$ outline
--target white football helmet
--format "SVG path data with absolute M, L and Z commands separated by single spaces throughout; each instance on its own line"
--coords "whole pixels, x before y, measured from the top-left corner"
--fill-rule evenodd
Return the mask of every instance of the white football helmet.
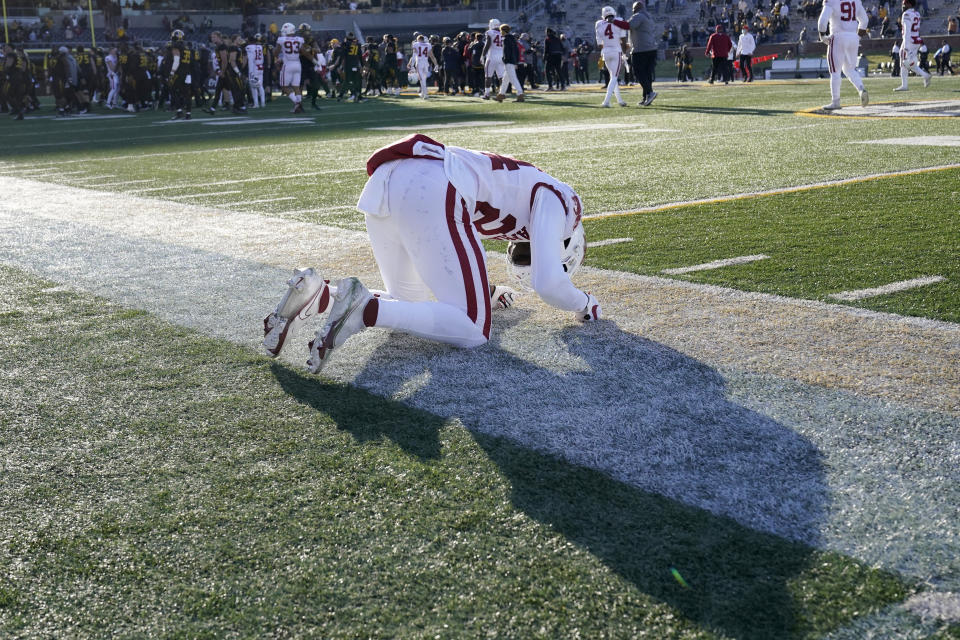
M 499 29 L 499 28 L 501 24 L 500 20 L 495 18 L 491 18 L 493 19 L 490 19 L 488 24 L 488 28 L 492 30 Z
M 609 6 L 604 6 L 601 11 L 601 16 L 604 20 L 608 17 L 615 17 L 616 13 L 613 7 Z
M 296 27 L 291 23 L 284 23 L 281 28 L 281 35 L 286 36 L 293 36 L 296 32 Z
M 417 71 L 411 68 L 408 73 L 408 84 L 413 85 L 419 85 L 420 80 L 419 79 L 419 75 Z
M 533 290 L 531 279 L 532 268 L 531 261 L 530 242 L 510 242 L 507 249 L 508 261 L 508 271 L 512 279 L 512 283 L 524 290 L 529 291 Z M 585 256 L 586 242 L 582 223 L 575 228 L 571 237 L 564 241 L 564 245 L 561 255 L 561 262 L 566 273 L 571 277 L 578 271 L 582 264 Z

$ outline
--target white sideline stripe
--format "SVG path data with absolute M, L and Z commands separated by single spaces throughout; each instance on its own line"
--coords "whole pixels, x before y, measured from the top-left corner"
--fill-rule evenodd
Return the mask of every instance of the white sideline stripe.
M 272 180 L 284 180 L 292 178 L 305 177 L 365 171 L 363 168 L 349 168 L 345 169 L 334 169 L 314 172 L 268 176 L 262 176 L 251 178 L 227 180 L 203 183 L 201 186 L 218 186 L 232 184 L 238 184 Z M 129 192 L 140 194 L 159 191 L 185 188 L 197 186 L 196 182 L 143 189 L 133 189 Z
M 762 253 L 756 255 L 743 256 L 726 259 L 723 259 L 701 264 L 684 267 L 667 269 L 662 270 L 661 273 L 671 275 L 677 275 L 699 271 L 716 269 L 734 265 L 743 264 L 770 258 Z
M 953 147 L 960 147 L 960 136 L 920 136 L 859 141 L 851 141 L 847 144 L 899 145 L 910 146 L 930 146 Z
M 221 206 L 234 207 L 245 206 L 255 204 L 274 202 L 292 200 L 296 197 L 288 196 L 286 197 L 282 197 L 270 198 L 246 201 L 225 204 Z
M 895 282 L 879 287 L 848 291 L 831 294 L 827 297 L 838 300 L 847 301 L 854 301 L 863 299 L 902 291 L 938 283 L 947 280 L 944 276 L 926 276 L 904 281 Z
M 627 210 L 613 211 L 584 215 L 582 219 L 597 219 L 653 212 L 670 209 L 705 204 L 711 204 L 737 200 L 811 190 L 901 176 L 912 175 L 960 168 L 959 163 L 888 172 L 794 186 L 762 191 L 747 192 L 693 200 L 673 202 Z
M 513 124 L 513 121 L 494 121 L 473 120 L 452 123 L 415 125 L 396 125 L 380 127 L 369 127 L 365 130 L 372 131 L 405 131 L 414 130 L 445 129 L 463 127 L 489 127 L 509 125 Z
M 589 248 L 599 247 L 616 244 L 623 243 L 632 242 L 634 238 L 611 238 L 613 239 L 608 239 L 591 242 L 589 242 L 585 245 Z
M 242 190 L 229 190 L 227 191 L 211 192 L 187 194 L 181 194 L 169 196 L 165 196 L 165 198 L 173 200 L 205 197 L 236 194 L 242 193 Z

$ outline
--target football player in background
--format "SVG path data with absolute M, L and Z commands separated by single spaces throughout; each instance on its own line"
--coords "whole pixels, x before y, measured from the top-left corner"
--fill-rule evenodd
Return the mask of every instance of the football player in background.
M 399 68 L 399 61 L 397 51 L 398 44 L 396 38 L 390 34 L 383 35 L 383 42 L 381 46 L 382 56 L 382 65 L 380 74 L 387 93 L 396 96 L 400 96 L 400 89 L 398 72 Z
M 292 324 L 332 306 L 326 323 L 311 343 L 308 369 L 316 374 L 323 366 L 330 351 L 340 348 L 349 337 L 369 327 L 389 328 L 460 347 L 477 347 L 489 340 L 492 306 L 511 306 L 513 290 L 489 286 L 482 239 L 510 240 L 508 251 L 513 276 L 553 307 L 574 313 L 579 321 L 594 321 L 602 316 L 597 298 L 575 287 L 569 278 L 581 267 L 586 244 L 581 222 L 582 204 L 572 188 L 528 163 L 503 156 L 443 145 L 419 133 L 376 151 L 367 161 L 368 181 L 356 206 L 365 213 L 368 234 L 386 291 L 377 297 L 356 278 L 343 278 L 333 288 L 311 269 L 296 272 L 279 306 L 265 320 L 264 347 L 277 356 Z
M 304 43 L 304 38 L 295 35 L 296 29 L 292 23 L 285 23 L 281 28 L 281 35 L 277 40 L 275 59 L 281 61 L 280 78 L 281 92 L 289 97 L 294 106 L 290 113 L 302 113 L 301 73 L 300 50 Z
M 923 78 L 924 87 L 929 87 L 932 76 L 920 67 L 918 56 L 919 48 L 924 43 L 920 35 L 921 15 L 915 8 L 917 0 L 903 0 L 902 6 L 903 10 L 900 19 L 903 37 L 900 49 L 900 69 L 901 85 L 893 91 L 908 91 L 908 77 L 911 70 Z
M 8 43 L 3 46 L 3 90 L 4 98 L 9 105 L 11 114 L 15 120 L 24 120 L 27 75 L 26 68 L 27 58 L 22 54 L 15 50 L 13 46 Z
M 245 46 L 245 51 L 247 62 L 247 71 L 249 87 L 252 95 L 252 107 L 255 108 L 265 107 L 264 76 L 264 56 L 263 37 L 259 33 L 254 35 L 253 41 Z
M 428 96 L 427 85 L 430 69 L 438 66 L 437 61 L 433 54 L 432 47 L 427 41 L 426 36 L 419 34 L 413 44 L 413 52 L 409 64 L 409 69 L 415 72 L 418 76 L 420 87 L 420 97 L 425 100 Z
M 490 99 L 491 88 L 494 82 L 494 75 L 502 83 L 505 71 L 503 61 L 503 42 L 500 27 L 501 23 L 497 18 L 489 19 L 488 28 L 484 35 L 484 46 L 482 57 L 484 68 L 484 90 L 483 99 Z
M 171 58 L 169 78 L 171 101 L 171 106 L 175 109 L 174 120 L 182 118 L 187 120 L 191 119 L 192 84 L 195 76 L 195 53 L 184 40 L 184 32 L 176 29 L 171 35 L 171 45 L 169 51 Z
M 866 35 L 869 17 L 860 0 L 823 0 L 823 7 L 818 20 L 818 29 L 821 41 L 827 45 L 827 58 L 830 77 L 831 103 L 822 107 L 826 110 L 834 110 L 840 108 L 841 71 L 854 86 L 859 93 L 861 106 L 868 106 L 869 97 L 856 66 L 857 62 L 860 36 Z
M 627 49 L 626 39 L 629 32 L 629 23 L 616 18 L 616 12 L 611 6 L 604 6 L 601 12 L 601 19 L 595 23 L 595 34 L 598 47 L 600 48 L 605 67 L 608 71 L 610 77 L 602 107 L 610 107 L 610 98 L 614 95 L 622 108 L 628 105 L 622 98 L 619 89 L 619 76 L 622 66 L 622 57 Z
M 111 47 L 107 55 L 104 60 L 107 72 L 107 80 L 109 87 L 105 106 L 109 109 L 115 109 L 118 105 L 118 96 L 120 89 L 120 69 L 117 51 L 116 47 Z

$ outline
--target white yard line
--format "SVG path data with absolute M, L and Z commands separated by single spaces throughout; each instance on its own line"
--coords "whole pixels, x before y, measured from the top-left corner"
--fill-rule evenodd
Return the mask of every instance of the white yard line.
M 113 174 L 107 174 L 109 175 L 86 176 L 79 176 L 71 179 L 74 181 L 93 181 L 114 178 L 119 177 Z M 81 186 L 80 184 L 76 186 Z
M 165 199 L 175 200 L 184 199 L 198 198 L 237 194 L 242 193 L 242 190 L 227 190 L 229 191 L 206 192 L 202 193 L 182 194 L 168 196 L 164 196 Z
M 513 121 L 471 120 L 451 123 L 435 124 L 413 125 L 395 125 L 376 127 L 368 127 L 367 131 L 405 131 L 428 130 L 459 128 L 496 127 L 509 125 L 513 124 Z
M 862 141 L 852 141 L 847 144 L 878 145 L 926 146 L 951 147 L 960 147 L 960 136 L 952 135 L 944 135 L 942 136 L 921 136 L 894 138 L 879 139 Z
M 640 214 L 696 205 L 711 204 L 811 190 L 820 189 L 868 181 L 954 169 L 960 168 L 960 163 L 878 173 L 835 180 L 811 183 L 761 191 L 747 192 L 693 200 L 681 201 L 627 210 L 613 211 L 584 215 L 582 219 L 600 219 Z
M 142 179 L 138 180 L 130 180 L 119 182 L 106 183 L 95 185 L 98 188 L 108 187 L 123 186 L 134 184 L 138 184 L 155 182 L 158 179 Z
M 343 169 L 334 169 L 303 173 L 263 176 L 259 176 L 250 178 L 238 179 L 224 180 L 212 182 L 203 182 L 201 186 L 218 186 L 234 184 L 240 184 L 274 180 L 286 180 L 291 178 L 308 177 L 346 173 L 360 172 L 365 171 L 363 168 L 347 168 Z M 187 188 L 197 186 L 197 183 L 170 185 L 159 187 L 143 189 L 134 189 L 129 191 L 136 193 L 141 194 L 160 191 Z
M 254 204 L 258 204 L 292 200 L 297 199 L 292 196 L 287 196 L 285 197 L 278 197 L 261 199 L 224 204 L 220 206 L 233 207 L 237 207 L 246 206 Z
M 318 207 L 287 211 L 277 211 L 276 215 L 293 215 L 311 213 L 325 213 L 339 211 L 355 210 L 357 209 L 356 205 L 340 205 L 342 206 L 322 207 Z
M 722 259 L 710 262 L 685 267 L 665 269 L 660 272 L 669 275 L 677 275 L 700 271 L 717 269 L 729 266 L 743 264 L 761 260 L 768 259 L 769 256 L 762 254 L 743 256 L 726 259 Z
M 827 297 L 838 300 L 845 301 L 855 301 L 868 298 L 907 290 L 930 285 L 945 281 L 945 277 L 937 275 L 920 277 L 908 280 L 895 282 L 878 287 L 847 291 L 831 294 Z
M 613 239 L 608 239 L 591 242 L 588 242 L 586 246 L 590 248 L 606 246 L 616 244 L 632 242 L 634 238 L 611 238 Z

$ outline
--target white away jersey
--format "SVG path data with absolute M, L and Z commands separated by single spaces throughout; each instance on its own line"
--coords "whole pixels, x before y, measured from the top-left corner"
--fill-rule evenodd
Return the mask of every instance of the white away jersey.
M 416 64 L 425 64 L 429 63 L 429 55 L 433 46 L 428 42 L 421 42 L 417 41 L 413 43 L 412 55 L 413 59 Z
M 612 22 L 601 19 L 596 22 L 595 28 L 597 44 L 602 47 L 603 52 L 622 52 L 621 39 L 627 36 L 628 32 Z
M 299 64 L 300 60 L 299 54 L 305 40 L 299 36 L 282 36 L 277 39 L 277 45 L 281 50 L 282 60 L 284 64 L 294 63 Z
M 490 29 L 485 32 L 485 40 L 490 43 L 488 52 L 488 56 L 492 58 L 502 58 L 503 54 L 503 37 L 500 31 L 496 29 Z
M 860 0 L 823 0 L 823 8 L 818 21 L 818 31 L 823 32 L 827 31 L 827 25 L 831 35 L 846 34 L 856 34 L 858 29 L 866 29 L 868 24 L 868 15 Z
M 248 74 L 251 75 L 262 74 L 264 61 L 263 48 L 261 44 L 250 44 L 245 46 L 245 52 L 248 65 Z
M 444 172 L 463 200 L 475 228 L 483 237 L 507 240 L 530 241 L 531 210 L 535 198 L 541 190 L 556 196 L 562 204 L 564 212 L 564 237 L 569 237 L 580 222 L 582 211 L 581 201 L 572 188 L 529 163 L 504 156 L 456 147 L 446 147 L 420 134 L 416 134 L 380 150 L 368 160 L 367 169 L 371 176 L 358 203 L 359 210 L 372 215 L 389 215 L 389 206 L 384 197 L 384 184 L 389 180 L 390 160 L 409 158 L 425 158 L 443 162 Z M 373 172 L 381 166 L 385 166 L 386 170 Z
M 922 42 L 920 35 L 920 28 L 921 17 L 918 11 L 914 7 L 906 10 L 902 12 L 901 20 L 903 31 L 902 49 L 918 49 Z

